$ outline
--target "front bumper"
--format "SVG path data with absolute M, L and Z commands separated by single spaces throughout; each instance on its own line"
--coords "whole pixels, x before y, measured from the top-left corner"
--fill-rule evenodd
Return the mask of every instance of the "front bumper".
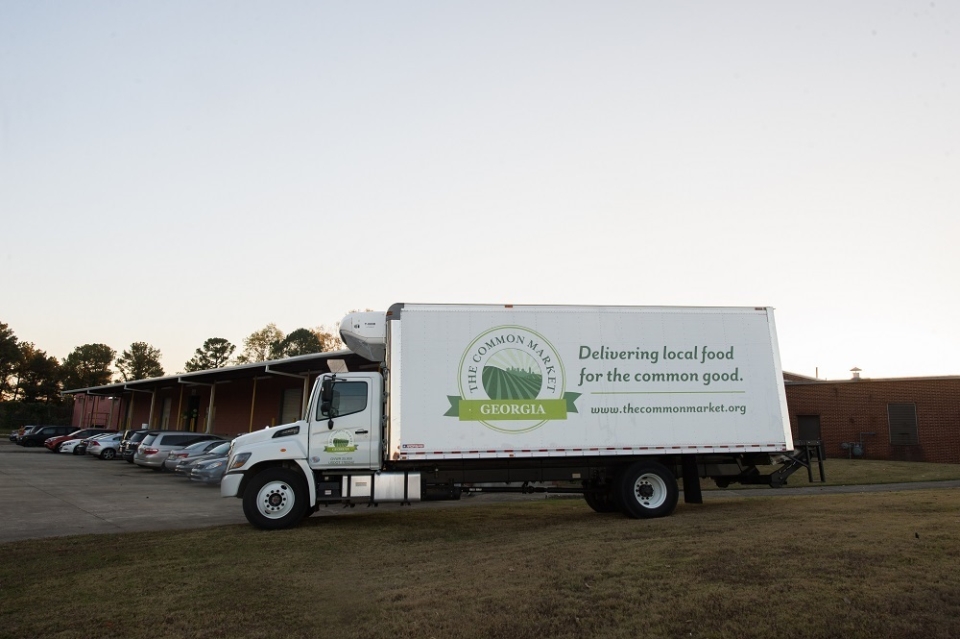
M 220 483 L 221 497 L 237 497 L 243 477 L 243 473 L 228 473 L 223 476 Z

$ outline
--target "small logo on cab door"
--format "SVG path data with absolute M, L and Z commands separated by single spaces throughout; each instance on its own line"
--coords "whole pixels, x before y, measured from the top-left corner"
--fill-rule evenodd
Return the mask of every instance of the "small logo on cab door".
M 348 431 L 339 431 L 331 433 L 323 450 L 329 453 L 347 453 L 354 452 L 358 449 L 353 440 L 353 435 Z

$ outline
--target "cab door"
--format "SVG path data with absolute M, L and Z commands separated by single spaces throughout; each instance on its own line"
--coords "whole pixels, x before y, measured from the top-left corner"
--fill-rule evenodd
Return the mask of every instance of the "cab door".
M 310 421 L 310 466 L 316 468 L 327 468 L 374 469 L 379 468 L 379 447 L 380 443 L 378 411 L 379 401 L 379 388 L 376 377 L 364 375 L 347 377 L 329 376 L 329 382 L 332 386 L 328 401 L 323 401 L 319 392 L 313 403 L 313 414 Z

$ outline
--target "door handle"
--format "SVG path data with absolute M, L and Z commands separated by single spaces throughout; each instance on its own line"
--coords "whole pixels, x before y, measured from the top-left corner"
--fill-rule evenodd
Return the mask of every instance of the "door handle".
M 368 432 L 366 429 L 362 429 L 360 430 L 356 430 L 355 433 L 358 434 L 368 434 Z

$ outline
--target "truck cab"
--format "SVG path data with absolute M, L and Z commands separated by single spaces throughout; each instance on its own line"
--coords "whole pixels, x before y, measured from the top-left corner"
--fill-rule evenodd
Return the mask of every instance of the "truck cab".
M 250 521 L 261 528 L 281 528 L 290 526 L 323 503 L 378 501 L 411 501 L 419 499 L 418 480 L 381 472 L 383 452 L 383 425 L 385 421 L 382 417 L 383 377 L 374 371 L 340 374 L 324 374 L 316 380 L 305 417 L 293 423 L 265 429 L 238 437 L 233 443 L 226 472 L 221 483 L 221 495 L 225 497 L 242 497 L 244 504 L 244 511 Z
M 310 469 L 321 471 L 332 468 L 375 470 L 379 468 L 382 455 L 380 408 L 383 389 L 381 375 L 373 373 L 353 373 L 342 375 L 331 374 L 322 376 L 316 385 L 311 402 L 307 421 L 308 437 L 307 446 Z

